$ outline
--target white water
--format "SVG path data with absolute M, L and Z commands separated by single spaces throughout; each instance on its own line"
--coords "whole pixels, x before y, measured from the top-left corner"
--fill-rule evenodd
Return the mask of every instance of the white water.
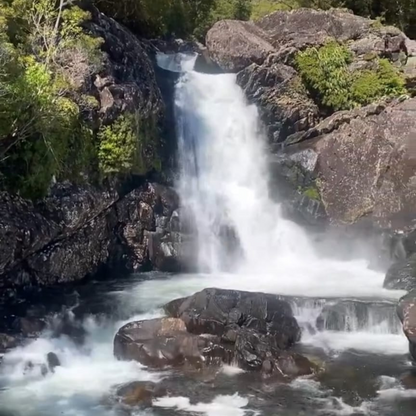
M 189 295 L 206 287 L 217 287 L 257 291 L 286 295 L 298 295 L 316 297 L 398 298 L 402 293 L 382 290 L 383 274 L 369 269 L 365 258 L 347 262 L 323 258 L 316 254 L 313 243 L 301 228 L 282 217 L 280 207 L 269 198 L 267 161 L 264 138 L 259 127 L 257 109 L 246 104 L 242 91 L 237 86 L 233 75 L 206 75 L 190 71 L 193 62 L 188 59 L 185 67 L 188 71 L 179 82 L 177 89 L 178 131 L 180 135 L 181 176 L 178 187 L 185 208 L 194 215 L 198 233 L 198 253 L 201 269 L 210 273 L 177 276 L 171 280 L 148 280 L 116 295 L 119 303 L 129 310 L 132 304 L 141 305 L 142 309 L 157 312 L 130 319 L 140 319 L 158 315 L 157 307 L 177 297 Z M 90 334 L 85 347 L 77 347 L 65 338 L 53 339 L 46 333 L 41 339 L 6 355 L 0 375 L 0 409 L 9 408 L 19 416 L 114 416 L 116 411 L 105 404 L 116 385 L 135 380 L 159 380 L 163 375 L 148 372 L 138 364 L 115 361 L 112 352 L 113 335 L 124 322 L 110 323 L 100 326 L 91 321 L 85 323 Z M 350 349 L 383 355 L 407 354 L 407 343 L 403 335 L 396 333 L 386 324 L 370 321 L 364 330 L 354 331 L 305 333 L 303 343 L 337 353 Z M 184 413 L 228 416 L 245 415 L 248 399 L 237 394 L 220 396 L 209 403 L 191 404 L 187 397 L 164 398 L 154 402 L 156 406 L 180 410 Z M 24 367 L 29 358 L 34 364 L 44 363 L 46 354 L 51 351 L 56 352 L 63 363 L 54 373 L 43 377 L 38 368 L 25 374 Z M 239 240 L 242 255 L 231 255 L 220 236 L 226 225 L 231 226 Z M 314 324 L 323 306 L 318 304 L 312 307 L 302 306 L 295 313 L 305 326 Z M 178 71 L 178 59 L 171 57 L 159 57 L 158 61 L 163 68 Z M 339 401 L 339 408 L 326 414 L 350 414 L 356 411 Z M 238 370 L 225 368 L 224 373 L 238 377 Z M 134 416 L 148 415 L 147 411 L 137 411 Z

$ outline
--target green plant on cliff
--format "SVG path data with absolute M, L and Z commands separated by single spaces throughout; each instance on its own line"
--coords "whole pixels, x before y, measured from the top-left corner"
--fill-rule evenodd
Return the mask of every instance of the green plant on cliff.
M 334 41 L 331 41 L 319 48 L 313 47 L 299 53 L 296 58 L 296 64 L 305 85 L 319 106 L 327 110 L 332 111 L 350 109 L 361 105 L 365 105 L 387 96 L 399 96 L 406 92 L 403 78 L 395 67 L 386 59 L 373 59 L 374 68 L 357 71 L 351 71 L 348 66 L 352 61 L 353 56 L 346 46 L 341 45 Z
M 349 91 L 351 79 L 348 69 L 348 65 L 352 60 L 352 53 L 344 46 L 340 45 L 334 40 L 319 48 L 313 47 L 299 53 L 296 58 L 296 63 L 305 86 L 310 90 L 315 99 L 324 107 L 334 110 L 340 110 L 352 107 Z
M 99 166 L 101 171 L 104 176 L 111 174 L 143 174 L 153 169 L 160 170 L 160 161 L 157 156 L 158 154 L 157 143 L 158 145 L 156 127 L 153 123 L 153 120 L 142 120 L 138 113 L 132 114 L 131 113 L 119 117 L 115 122 L 108 126 L 102 126 L 98 133 L 98 150 Z
M 9 0 L 0 2 L 0 145 L 0 166 L 3 188 L 18 192 L 24 196 L 35 198 L 44 195 L 53 178 L 67 177 L 77 174 L 80 170 L 80 161 L 85 161 L 91 149 L 91 132 L 82 122 L 78 105 L 71 97 L 71 79 L 66 72 L 68 61 L 73 51 L 81 51 L 86 56 L 92 59 L 98 59 L 100 41 L 89 37 L 79 27 L 90 15 L 74 5 L 66 9 L 61 7 L 63 3 L 52 0 Z M 75 148 L 78 156 L 73 157 Z

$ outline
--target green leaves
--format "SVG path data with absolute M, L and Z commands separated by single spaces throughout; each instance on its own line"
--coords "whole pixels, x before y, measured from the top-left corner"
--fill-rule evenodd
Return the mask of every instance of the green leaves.
M 313 47 L 299 53 L 296 58 L 296 64 L 305 85 L 317 103 L 325 110 L 334 111 L 350 109 L 359 106 L 368 104 L 386 96 L 398 96 L 405 93 L 404 81 L 398 72 L 388 60 L 375 58 L 372 63 L 373 69 L 350 72 L 349 65 L 352 61 L 353 56 L 346 46 L 341 45 L 334 41 L 331 41 L 319 48 Z

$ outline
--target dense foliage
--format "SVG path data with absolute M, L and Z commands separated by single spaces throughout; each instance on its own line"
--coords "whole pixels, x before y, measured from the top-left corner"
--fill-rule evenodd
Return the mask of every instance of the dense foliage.
M 204 37 L 207 30 L 217 21 L 223 19 L 230 19 L 249 20 L 251 13 L 251 0 L 93 0 L 100 10 L 124 23 L 138 33 L 145 36 L 156 36 L 173 35 L 185 37 L 194 36 L 200 39 Z
M 319 48 L 312 47 L 297 54 L 296 63 L 304 83 L 320 106 L 331 111 L 350 109 L 361 105 L 365 105 L 387 96 L 398 96 L 406 92 L 403 78 L 388 60 L 374 57 L 365 69 L 353 71 L 349 70 L 349 65 L 352 61 L 352 54 L 346 47 L 332 41 Z
M 223 19 L 255 20 L 277 10 L 290 10 L 302 7 L 308 7 L 320 9 L 328 9 L 332 7 L 342 7 L 350 9 L 356 14 L 375 19 L 379 19 L 383 22 L 397 26 L 411 35 L 416 37 L 416 0 L 273 0 L 92 0 L 101 10 L 126 24 L 138 33 L 147 36 L 175 35 L 185 37 L 195 36 L 201 40 L 209 28 L 217 21 Z
M 70 68 L 74 58 L 82 55 L 92 69 L 98 62 L 100 40 L 85 35 L 79 25 L 89 18 L 89 14 L 75 6 L 65 9 L 51 0 L 9 0 L 0 2 L 0 173 L 0 181 L 3 187 L 20 192 L 23 196 L 36 197 L 43 195 L 54 177 L 77 175 L 79 165 L 91 147 L 91 133 L 80 119 L 80 107 L 71 97 L 72 84 L 71 79 L 66 72 L 66 68 Z

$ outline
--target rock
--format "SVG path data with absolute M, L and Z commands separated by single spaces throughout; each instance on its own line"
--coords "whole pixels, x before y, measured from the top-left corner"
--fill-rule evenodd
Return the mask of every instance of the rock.
M 14 337 L 7 334 L 1 333 L 0 334 L 0 354 L 1 354 L 12 348 L 16 348 L 18 344 L 18 340 Z
M 13 325 L 14 329 L 19 333 L 25 337 L 31 338 L 33 337 L 37 337 L 45 330 L 46 326 L 46 322 L 41 319 L 24 317 L 16 318 L 16 319 Z
M 337 224 L 353 224 L 364 220 L 375 228 L 393 231 L 402 230 L 408 232 L 413 230 L 413 224 L 416 219 L 416 189 L 414 172 L 416 165 L 415 151 L 416 123 L 415 113 L 416 109 L 416 99 L 410 99 L 402 102 L 398 101 L 373 105 L 355 110 L 336 113 L 308 132 L 302 139 L 302 143 L 290 146 L 285 153 L 293 158 L 301 152 L 315 152 L 314 162 L 309 168 L 312 176 L 316 178 L 314 185 L 324 206 L 330 222 Z
M 267 35 L 252 22 L 246 22 L 225 20 L 216 23 L 207 34 L 206 43 L 209 53 L 211 59 L 224 71 L 237 72 L 253 63 L 261 64 L 270 52 L 274 50 L 273 46 L 266 40 Z
M 36 211 L 32 203 L 17 196 L 13 196 L 5 192 L 0 192 L 0 275 L 11 269 L 19 262 L 26 258 L 46 245 L 58 234 L 59 230 L 58 226 L 54 222 L 49 221 Z
M 387 272 L 383 286 L 388 289 L 397 290 L 404 290 L 409 291 L 416 290 L 416 254 L 412 254 L 409 258 L 397 262 L 391 266 Z
M 47 362 L 49 371 L 53 373 L 55 372 L 55 368 L 61 366 L 60 360 L 56 354 L 52 352 L 51 352 L 47 354 Z
M 318 108 L 307 94 L 295 69 L 284 64 L 274 63 L 272 59 L 268 59 L 262 65 L 252 64 L 237 74 L 237 82 L 243 89 L 249 101 L 258 105 L 261 118 L 266 128 L 270 143 L 274 145 L 284 142 L 287 137 L 298 132 L 307 130 L 315 125 L 319 120 L 319 112 Z
M 102 48 L 104 55 L 99 70 L 89 74 L 94 83 L 88 86 L 90 90 L 90 94 L 100 98 L 100 115 L 101 123 L 108 124 L 124 113 L 139 111 L 142 118 L 154 117 L 159 121 L 163 116 L 164 107 L 159 89 L 157 85 L 152 63 L 146 51 L 144 44 L 128 30 L 114 20 L 107 17 L 96 9 L 91 7 L 92 21 L 86 24 L 89 31 L 94 35 L 100 37 L 104 40 Z
M 360 58 L 371 52 L 379 56 L 386 56 L 395 61 L 399 59 L 401 52 L 408 54 L 409 39 L 398 29 L 391 27 L 376 28 L 372 20 L 354 15 L 344 10 L 332 9 L 327 11 L 308 9 L 304 8 L 287 12 L 283 11 L 273 13 L 255 22 L 222 21 L 214 25 L 207 34 L 206 43 L 210 56 L 223 70 L 237 72 L 254 63 L 261 65 L 269 57 L 273 54 L 273 62 L 286 64 L 290 63 L 297 52 L 311 46 L 323 45 L 330 37 L 342 42 L 349 42 L 351 50 Z
M 145 382 L 137 381 L 122 386 L 117 390 L 116 395 L 119 401 L 129 406 L 137 406 L 139 405 L 147 407 L 151 406 L 153 400 L 167 395 L 167 390 L 162 386 L 158 384 L 150 382 Z
M 397 310 L 398 315 L 403 325 L 403 330 L 405 334 L 409 341 L 409 350 L 412 357 L 416 362 L 416 291 L 412 291 L 407 295 L 402 298 L 399 302 Z
M 58 338 L 62 336 L 66 336 L 77 345 L 84 345 L 85 337 L 87 336 L 87 332 L 80 321 L 76 321 L 72 315 L 68 313 L 66 313 L 61 317 L 56 318 L 54 324 L 52 328 L 54 337 Z
M 293 315 L 290 305 L 285 301 L 276 296 L 267 294 L 217 289 L 206 289 L 190 297 L 180 300 L 176 300 L 165 305 L 165 310 L 169 315 L 183 320 L 188 331 L 195 334 L 202 334 L 207 333 L 219 336 L 225 336 L 229 330 L 244 328 L 252 329 L 262 334 L 272 334 L 277 345 L 282 349 L 289 347 L 300 339 L 300 329 Z
M 116 335 L 114 342 L 114 354 L 118 359 L 129 360 L 135 360 L 145 365 L 155 368 L 159 368 L 167 366 L 173 366 L 177 367 L 187 364 L 198 367 L 208 364 L 226 362 L 230 361 L 226 359 L 227 351 L 214 341 L 207 337 L 201 337 L 188 333 L 182 320 L 173 318 L 163 318 L 144 321 L 134 322 L 126 325 L 120 329 Z
M 300 330 L 294 318 L 289 304 L 276 296 L 264 294 L 215 289 L 207 289 L 188 298 L 174 300 L 165 306 L 165 311 L 174 318 L 164 318 L 130 323 L 119 330 L 114 341 L 114 354 L 119 359 L 133 359 L 150 366 L 158 368 L 168 366 L 197 369 L 206 371 L 224 364 L 234 363 L 246 370 L 259 371 L 266 375 L 274 375 L 279 377 L 290 378 L 314 373 L 317 369 L 307 358 L 286 350 L 299 339 Z

